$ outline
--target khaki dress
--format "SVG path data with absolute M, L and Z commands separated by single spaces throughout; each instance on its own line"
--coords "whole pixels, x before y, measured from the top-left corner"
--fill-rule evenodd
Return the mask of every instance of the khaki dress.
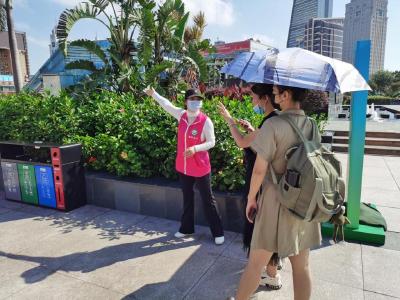
M 252 249 L 263 249 L 268 251 L 277 253 L 281 257 L 293 256 L 299 254 L 300 251 L 318 246 L 321 242 L 320 224 L 302 221 L 289 212 L 286 208 L 279 203 L 276 197 L 276 187 L 273 183 L 271 178 L 270 171 L 271 164 L 269 164 L 267 173 L 262 186 L 262 191 L 258 201 L 258 211 L 256 216 L 254 229 L 251 246 Z M 265 161 L 271 163 L 279 179 L 281 175 L 285 172 L 286 166 L 285 154 L 288 149 L 299 143 L 299 139 L 294 131 L 288 122 L 278 117 L 267 120 L 261 128 L 251 146 Z M 289 110 L 281 113 L 288 114 L 292 120 L 296 123 L 306 136 L 311 136 L 312 125 L 305 115 L 303 110 Z

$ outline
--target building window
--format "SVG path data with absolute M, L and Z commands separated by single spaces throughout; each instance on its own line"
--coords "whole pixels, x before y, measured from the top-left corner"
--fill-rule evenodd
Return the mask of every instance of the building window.
M 360 11 L 356 11 L 356 17 L 360 16 L 361 15 L 361 11 L 359 10 Z

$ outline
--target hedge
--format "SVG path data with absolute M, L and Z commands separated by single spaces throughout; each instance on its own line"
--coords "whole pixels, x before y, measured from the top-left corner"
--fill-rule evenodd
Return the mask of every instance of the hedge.
M 0 97 L 0 140 L 39 141 L 61 143 L 82 143 L 85 163 L 88 169 L 107 171 L 120 176 L 177 178 L 174 168 L 177 121 L 166 113 L 151 99 L 136 99 L 130 94 L 120 95 L 106 92 L 82 95 L 75 99 L 64 93 L 58 96 L 31 94 L 23 94 Z M 262 117 L 253 113 L 251 102 L 248 97 L 242 101 L 233 101 L 223 97 L 216 97 L 204 102 L 204 110 L 214 122 L 216 141 L 216 146 L 210 151 L 213 176 L 213 186 L 222 191 L 231 191 L 240 189 L 244 183 L 243 152 L 237 147 L 230 135 L 229 129 L 218 112 L 217 102 L 222 101 L 235 117 L 247 119 L 253 124 L 259 124 Z M 323 125 L 323 119 L 319 119 L 319 124 Z M 176 105 L 183 105 L 179 101 Z

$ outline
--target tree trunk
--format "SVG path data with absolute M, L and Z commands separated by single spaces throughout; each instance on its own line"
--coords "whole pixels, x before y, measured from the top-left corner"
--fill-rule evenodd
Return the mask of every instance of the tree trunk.
M 14 81 L 15 89 L 16 93 L 20 92 L 22 88 L 22 82 L 21 67 L 19 58 L 19 54 L 16 36 L 15 34 L 12 13 L 12 7 L 11 0 L 7 0 L 6 3 L 7 22 L 9 39 L 10 48 L 12 64 Z

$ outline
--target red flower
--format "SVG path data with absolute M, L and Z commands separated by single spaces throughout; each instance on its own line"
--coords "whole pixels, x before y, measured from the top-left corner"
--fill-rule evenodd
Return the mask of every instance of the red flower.
M 95 162 L 97 160 L 96 157 L 91 156 L 90 158 L 89 156 L 88 162 L 91 163 Z

